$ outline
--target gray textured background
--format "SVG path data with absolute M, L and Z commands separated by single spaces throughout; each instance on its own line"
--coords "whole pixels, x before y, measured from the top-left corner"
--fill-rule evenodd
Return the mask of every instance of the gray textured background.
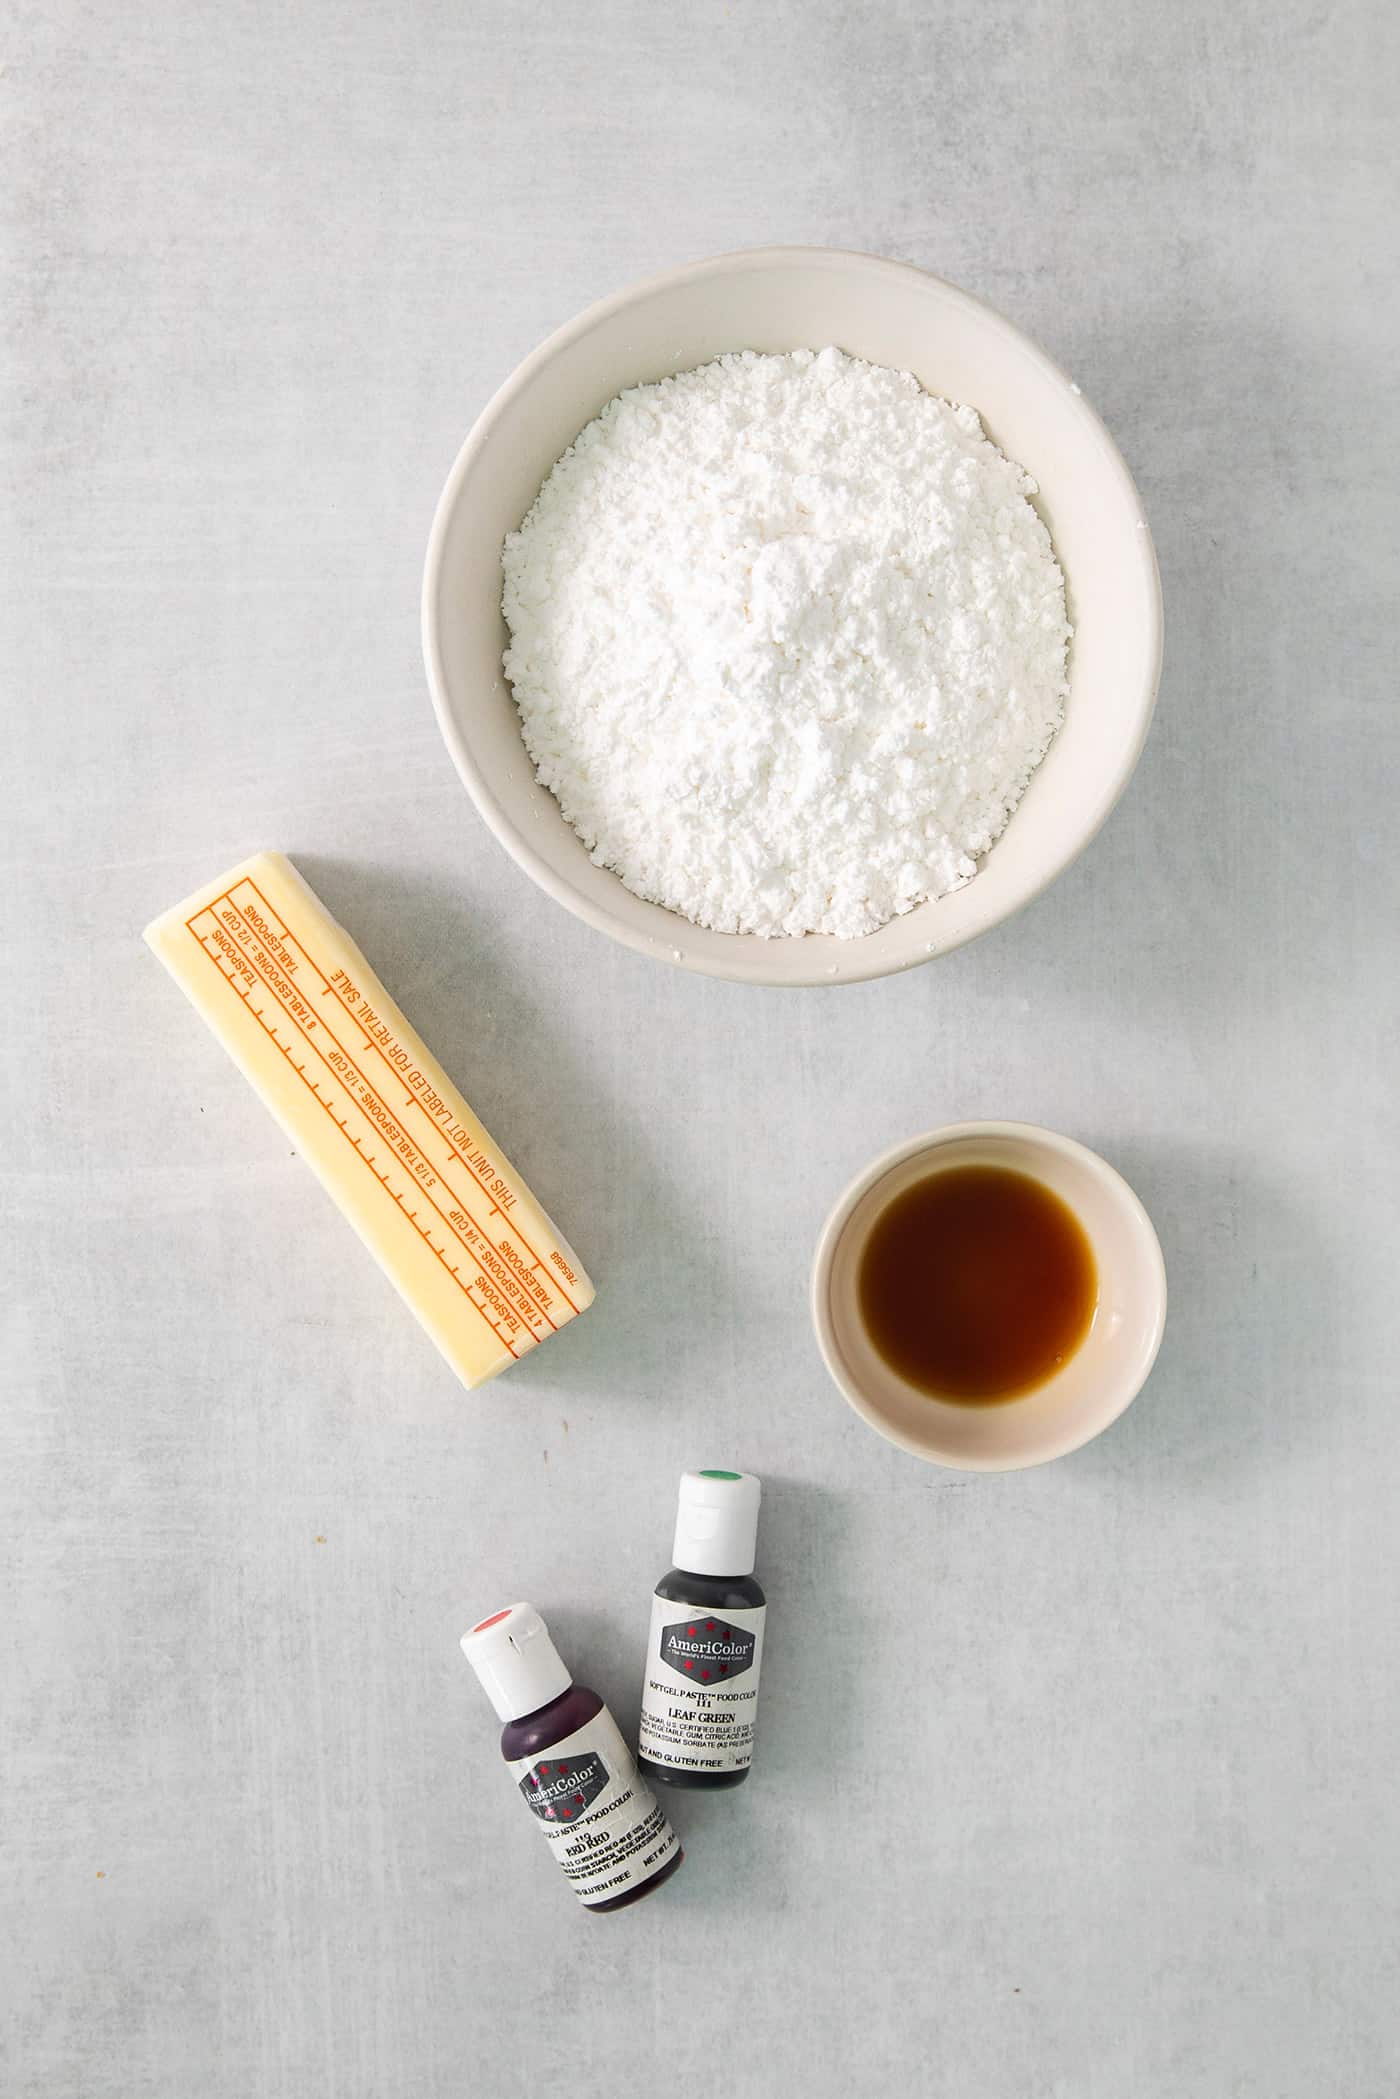
M 1 1516 L 6 2099 L 435 2099 L 464 2093 L 933 2094 L 938 2099 L 1389 2099 L 1400 2080 L 1396 1390 L 1394 721 L 1395 15 L 1386 5 L 840 4 L 270 6 L 26 7 L 3 33 L 5 294 L 4 1362 Z M 898 981 L 812 994 L 762 994 L 664 971 L 586 932 L 534 891 L 477 823 L 436 737 L 419 660 L 415 601 L 431 505 L 465 427 L 518 357 L 588 299 L 670 262 L 768 239 L 844 243 L 922 262 L 992 300 L 1068 365 L 1117 434 L 1141 485 L 1164 569 L 1169 663 L 1147 757 L 1108 831 L 1048 897 L 988 941 Z M 927 1470 L 870 1437 L 826 1383 L 807 1330 L 804 1269 L 828 1201 L 874 1149 L 936 1122 L 977 1113 L 1040 1119 L 1096 1143 L 1134 1180 L 1161 1228 L 1174 1296 L 1161 1366 L 1134 1410 L 1094 1448 L 1042 1472 L 985 1481 Z M 596 1310 L 505 1381 L 466 1398 L 137 938 L 147 917 L 265 842 L 294 852 L 577 1243 L 601 1287 Z M 760 1769 L 740 1797 L 679 1804 L 689 1863 L 666 1895 L 605 1923 L 578 1916 L 497 1766 L 492 1721 L 454 1645 L 469 1618 L 525 1592 L 632 1727 L 650 1582 L 665 1560 L 675 1473 L 732 1458 L 768 1480 L 763 1566 L 774 1602 Z

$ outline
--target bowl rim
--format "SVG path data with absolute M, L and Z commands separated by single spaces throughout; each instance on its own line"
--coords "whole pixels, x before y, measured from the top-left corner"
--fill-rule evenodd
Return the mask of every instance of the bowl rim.
M 585 924 L 635 951 L 696 974 L 772 988 L 818 988 L 865 982 L 901 973 L 956 950 L 1015 916 L 1045 892 L 1091 844 L 1124 793 L 1144 749 L 1156 705 L 1163 657 L 1164 618 L 1159 566 L 1139 492 L 1112 434 L 1064 368 L 994 307 L 930 270 L 865 251 L 790 244 L 739 249 L 671 267 L 603 296 L 550 333 L 517 365 L 483 407 L 461 444 L 435 507 L 426 550 L 420 602 L 421 642 L 434 714 L 457 773 L 495 839 L 543 891 Z M 1139 553 L 1149 590 L 1146 676 L 1134 699 L 1136 730 L 1083 829 L 1039 870 L 1032 884 L 1009 907 L 915 951 L 861 964 L 862 940 L 846 941 L 852 958 L 836 972 L 814 960 L 806 971 L 773 975 L 751 965 L 741 969 L 693 943 L 697 929 L 674 913 L 678 933 L 670 944 L 613 915 L 559 874 L 506 809 L 478 763 L 451 708 L 439 637 L 445 545 L 461 488 L 501 417 L 556 356 L 628 307 L 682 282 L 773 268 L 826 265 L 936 285 L 944 295 L 1002 329 L 1051 380 L 1073 395 L 1115 479 L 1140 520 Z M 789 939 L 774 943 L 787 952 Z M 721 942 L 736 936 L 713 934 Z
M 923 1461 L 961 1471 L 989 1473 L 1032 1469 L 1072 1453 L 1098 1437 L 1131 1406 L 1152 1373 L 1164 1333 L 1168 1301 L 1167 1269 L 1158 1236 L 1147 1209 L 1129 1183 L 1101 1154 L 1074 1138 L 1033 1123 L 1002 1120 L 976 1120 L 942 1126 L 896 1144 L 868 1163 L 846 1186 L 827 1215 L 816 1245 L 810 1276 L 809 1309 L 820 1353 L 831 1380 L 861 1419 L 887 1441 Z M 917 1154 L 939 1150 L 957 1141 L 1006 1136 L 1077 1160 L 1101 1181 L 1140 1232 L 1150 1271 L 1155 1308 L 1149 1340 L 1135 1384 L 1119 1393 L 1091 1426 L 1066 1433 L 1032 1456 L 1004 1458 L 980 1462 L 938 1451 L 895 1427 L 868 1398 L 851 1375 L 837 1341 L 831 1311 L 831 1278 L 838 1244 L 858 1203 L 885 1176 Z

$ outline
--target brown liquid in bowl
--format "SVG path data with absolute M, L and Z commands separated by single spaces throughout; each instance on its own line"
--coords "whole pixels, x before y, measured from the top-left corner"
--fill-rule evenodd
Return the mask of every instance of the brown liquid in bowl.
M 990 1403 L 1019 1397 L 1045 1382 L 1077 1351 L 1089 1329 L 1097 1302 L 1097 1270 L 1089 1240 L 1073 1211 L 1049 1188 L 1029 1175 L 994 1166 L 965 1166 L 930 1174 L 897 1195 L 876 1219 L 861 1257 L 857 1289 L 862 1319 L 876 1349 L 896 1375 L 932 1396 L 970 1403 Z

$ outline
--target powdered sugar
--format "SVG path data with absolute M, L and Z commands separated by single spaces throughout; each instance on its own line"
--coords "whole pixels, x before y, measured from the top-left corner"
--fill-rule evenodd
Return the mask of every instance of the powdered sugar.
M 634 891 L 703 926 L 743 933 L 860 935 L 967 880 L 1008 819 L 1062 719 L 1068 634 L 1063 581 L 1047 531 L 1028 500 L 1036 484 L 986 439 L 975 411 L 927 395 L 912 377 L 828 351 L 770 355 L 745 352 L 618 396 L 559 460 L 505 551 L 506 667 L 536 770 L 592 853 Z

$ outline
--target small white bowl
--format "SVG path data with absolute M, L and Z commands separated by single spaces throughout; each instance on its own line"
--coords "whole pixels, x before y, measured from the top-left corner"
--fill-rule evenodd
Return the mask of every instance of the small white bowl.
M 885 1438 L 926 1461 L 969 1470 L 998 1471 L 1032 1466 L 1069 1453 L 1098 1435 L 1124 1411 L 1147 1380 L 1160 1345 L 1166 1314 L 1166 1276 L 1159 1242 L 1145 1209 L 1124 1180 L 1101 1157 L 1074 1140 L 1025 1123 L 981 1122 L 950 1126 L 903 1143 L 874 1161 L 844 1192 L 823 1228 L 812 1275 L 812 1314 L 821 1351 L 832 1377 L 856 1412 Z M 992 1404 L 962 1404 L 933 1398 L 900 1378 L 879 1355 L 859 1316 L 859 1263 L 872 1226 L 890 1201 L 913 1183 L 950 1166 L 994 1165 L 1029 1174 L 1051 1188 L 1077 1216 L 1091 1243 L 1098 1272 L 1098 1299 L 1090 1330 L 1077 1351 L 1053 1377 L 1022 1397 Z
M 895 261 L 828 249 L 770 248 L 724 256 L 672 271 L 601 301 L 554 334 L 521 364 L 479 417 L 448 476 L 429 539 L 423 591 L 423 643 L 435 710 L 459 774 L 496 837 L 545 891 L 590 925 L 644 953 L 716 976 L 759 984 L 826 985 L 887 975 L 958 947 L 1036 897 L 1088 844 L 1126 786 L 1147 734 L 1160 670 L 1163 614 L 1154 552 L 1133 481 L 1105 428 L 1065 374 L 1010 323 L 951 284 Z M 710 932 L 630 893 L 616 874 L 594 864 L 549 793 L 536 783 L 503 667 L 501 542 L 522 520 L 554 462 L 617 392 L 746 348 L 775 353 L 831 345 L 881 365 L 909 370 L 932 392 L 975 407 L 993 441 L 1032 473 L 1065 576 L 1073 626 L 1066 721 L 1007 828 L 966 887 L 899 917 L 865 938 L 767 938 Z

